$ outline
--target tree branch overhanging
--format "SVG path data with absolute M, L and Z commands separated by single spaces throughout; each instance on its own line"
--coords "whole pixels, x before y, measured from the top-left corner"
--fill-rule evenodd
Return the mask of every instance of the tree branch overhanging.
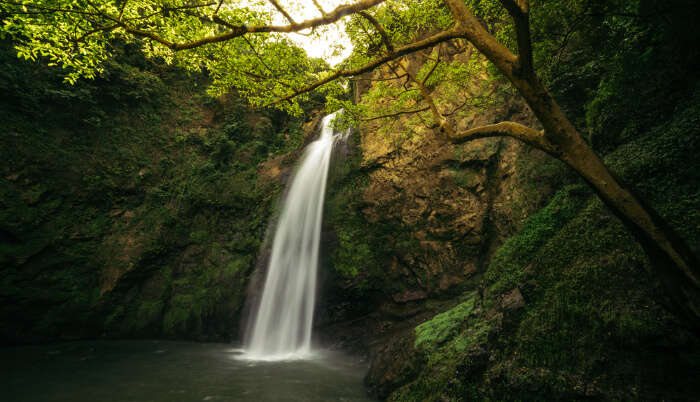
M 571 167 L 593 188 L 603 201 L 622 221 L 639 240 L 667 288 L 667 294 L 675 305 L 677 315 L 687 321 L 694 331 L 700 335 L 700 262 L 690 247 L 649 207 L 615 176 L 584 139 L 537 76 L 533 67 L 528 0 L 499 0 L 512 17 L 517 35 L 518 57 L 489 33 L 472 13 L 464 0 L 443 0 L 449 8 L 456 23 L 453 29 L 436 34 L 425 40 L 391 50 L 361 67 L 336 71 L 325 78 L 278 99 L 278 103 L 314 89 L 337 78 L 359 75 L 403 56 L 455 38 L 464 38 L 472 44 L 508 78 L 525 100 L 544 128 L 541 132 L 512 122 L 504 122 L 469 130 L 456 134 L 448 132 L 448 137 L 457 142 L 483 137 L 506 136 L 516 138 L 556 156 Z M 361 12 L 386 0 L 358 0 L 354 3 L 340 6 L 321 17 L 287 25 L 251 25 L 235 24 L 224 20 L 215 12 L 211 15 L 207 7 L 200 18 L 227 28 L 228 32 L 210 35 L 191 41 L 187 39 L 168 39 L 152 29 L 159 23 L 150 19 L 162 12 L 168 18 L 166 7 L 154 7 L 155 12 L 126 19 L 108 13 L 88 0 L 85 9 L 62 4 L 46 7 L 33 5 L 31 0 L 21 2 L 6 0 L 2 4 L 26 7 L 30 10 L 17 10 L 16 14 L 62 12 L 68 21 L 68 30 L 57 25 L 56 30 L 70 38 L 79 37 L 78 29 L 68 34 L 71 25 L 87 22 L 86 30 L 97 29 L 94 33 L 122 29 L 130 35 L 150 39 L 174 51 L 178 51 L 225 41 L 251 33 L 291 33 L 334 23 L 346 15 Z M 202 3 L 183 6 L 198 8 Z
M 229 28 L 230 32 L 219 35 L 210 36 L 196 41 L 180 44 L 173 44 L 169 47 L 174 51 L 198 47 L 210 43 L 222 42 L 249 33 L 289 33 L 331 24 L 350 14 L 356 13 L 373 7 L 385 1 L 386 0 L 360 0 L 354 3 L 337 6 L 333 11 L 327 13 L 321 17 L 287 25 L 259 25 L 249 26 L 232 24 L 217 16 L 214 17 L 214 21 Z
M 417 109 L 401 111 L 393 113 L 377 116 L 369 118 L 361 118 L 360 121 L 372 121 L 387 118 L 394 117 L 402 115 L 419 113 L 427 111 L 431 110 L 430 109 L 429 105 L 425 107 Z
M 431 69 L 425 76 L 421 82 L 422 85 L 425 85 L 427 81 L 436 69 L 437 67 L 440 63 L 440 59 L 439 58 L 435 60 L 434 64 Z
M 425 83 L 437 66 L 437 61 L 436 63 L 423 81 L 418 80 L 412 72 L 399 61 L 399 66 L 403 69 L 405 73 L 420 91 L 424 99 L 428 104 L 428 110 L 430 110 L 438 124 L 449 135 L 453 135 L 454 131 L 439 110 L 435 101 L 425 85 Z M 362 12 L 357 13 L 365 18 L 373 25 L 380 35 L 385 46 L 388 52 L 394 52 L 394 47 L 386 32 L 378 21 L 368 13 Z M 398 78 L 399 74 L 394 70 L 394 73 Z
M 296 22 L 286 10 L 275 0 L 268 0 L 287 20 L 292 25 L 296 24 Z
M 300 95 L 311 91 L 319 87 L 342 77 L 349 77 L 356 76 L 374 69 L 390 61 L 395 60 L 405 55 L 434 46 L 440 43 L 454 39 L 460 36 L 460 32 L 453 30 L 441 32 L 423 40 L 418 41 L 395 49 L 395 51 L 376 58 L 370 62 L 362 66 L 352 69 L 347 69 L 339 70 L 320 80 L 306 86 L 298 89 L 294 92 L 269 104 L 268 106 L 290 100 Z
M 382 78 L 353 78 L 354 81 L 367 81 L 374 82 L 391 81 L 399 79 L 406 77 L 406 74 L 404 74 L 396 77 Z
M 327 15 L 325 11 L 321 5 L 319 4 L 317 0 L 312 0 L 313 3 L 317 9 L 323 16 Z
M 653 209 L 649 207 L 626 185 L 620 181 L 584 139 L 534 72 L 526 73 L 531 51 L 525 39 L 529 40 L 529 29 L 526 36 L 520 35 L 519 44 L 520 57 L 516 56 L 494 38 L 480 23 L 462 0 L 444 0 L 457 22 L 455 29 L 462 32 L 465 38 L 469 41 L 507 77 L 526 101 L 544 128 L 543 135 L 547 143 L 554 146 L 554 155 L 571 167 L 591 186 L 602 200 L 636 237 L 650 259 L 659 277 L 666 287 L 666 295 L 671 303 L 671 309 L 695 334 L 700 334 L 700 261 L 693 251 Z M 501 3 L 515 11 L 514 21 L 528 21 L 517 16 L 527 15 L 528 2 L 524 0 L 503 0 Z M 491 130 L 492 135 L 497 134 L 506 135 L 506 131 Z M 516 24 L 516 30 L 524 31 L 525 24 Z M 487 135 L 483 132 L 472 132 L 472 136 Z M 534 140 L 533 145 L 540 143 Z
M 361 12 L 356 13 L 361 16 L 370 22 L 375 28 L 379 34 L 388 52 L 394 51 L 394 47 L 388 35 L 379 22 L 372 16 L 368 13 L 364 11 L 359 11 Z
M 217 24 L 227 28 L 230 32 L 208 36 L 188 42 L 173 42 L 153 31 L 133 26 L 115 16 L 108 15 L 98 10 L 94 12 L 58 8 L 44 9 L 47 11 L 54 12 L 75 13 L 83 15 L 97 15 L 115 23 L 106 30 L 113 30 L 119 28 L 134 36 L 150 39 L 174 51 L 179 51 L 196 48 L 209 44 L 223 42 L 251 33 L 291 33 L 334 23 L 344 17 L 351 14 L 366 10 L 387 0 L 360 0 L 354 3 L 341 5 L 321 17 L 284 25 L 250 25 L 232 24 L 222 18 L 215 12 L 210 19 Z M 202 3 L 195 6 L 184 6 L 187 7 L 203 7 Z M 205 3 L 212 6 L 218 3 Z M 21 3 L 11 3 L 17 5 L 24 5 Z M 41 7 L 33 7 L 38 9 L 45 10 Z
M 557 148 L 547 141 L 543 131 L 539 131 L 515 122 L 506 121 L 474 128 L 449 136 L 450 141 L 454 143 L 462 143 L 476 139 L 492 137 L 509 137 L 517 139 L 529 145 L 555 156 L 559 154 Z

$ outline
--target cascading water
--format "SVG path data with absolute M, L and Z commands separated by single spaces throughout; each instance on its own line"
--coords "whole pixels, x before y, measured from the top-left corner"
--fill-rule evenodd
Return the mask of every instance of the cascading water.
M 325 189 L 333 146 L 338 139 L 346 137 L 346 133 L 336 132 L 330 125 L 337 113 L 323 117 L 320 138 L 307 146 L 292 180 L 276 227 L 270 259 L 262 295 L 244 354 L 245 358 L 256 360 L 279 360 L 308 357 L 311 353 L 311 330 L 314 310 L 319 253 L 320 236 Z

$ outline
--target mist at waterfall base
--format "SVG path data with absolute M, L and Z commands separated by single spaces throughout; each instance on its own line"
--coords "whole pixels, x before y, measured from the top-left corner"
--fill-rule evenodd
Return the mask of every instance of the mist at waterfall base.
M 311 338 L 316 290 L 316 281 L 318 268 L 320 237 L 327 178 L 333 148 L 336 142 L 347 138 L 348 132 L 339 132 L 332 128 L 333 119 L 337 116 L 337 112 L 323 117 L 319 138 L 307 146 L 287 190 L 275 231 L 273 243 L 262 294 L 251 330 L 246 339 L 245 352 L 241 357 L 246 359 L 272 361 L 312 358 Z
M 228 344 L 163 341 L 84 341 L 46 345 L 0 348 L 0 375 L 2 387 L 0 400 L 10 402 L 178 402 L 208 401 L 217 402 L 277 402 L 284 401 L 315 402 L 336 401 L 357 402 L 368 401 L 362 381 L 367 364 L 350 357 L 329 352 L 316 359 L 279 362 L 252 362 L 236 359 L 240 352 Z

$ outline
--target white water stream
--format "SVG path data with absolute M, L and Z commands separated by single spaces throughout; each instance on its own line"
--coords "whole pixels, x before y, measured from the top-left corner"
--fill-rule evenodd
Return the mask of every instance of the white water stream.
M 316 290 L 321 226 L 326 185 L 332 149 L 338 139 L 345 137 L 346 133 L 335 132 L 330 125 L 336 113 L 323 117 L 320 138 L 307 146 L 289 186 L 276 229 L 269 263 L 262 295 L 245 350 L 244 358 L 255 360 L 279 360 L 308 358 L 312 355 L 311 336 Z

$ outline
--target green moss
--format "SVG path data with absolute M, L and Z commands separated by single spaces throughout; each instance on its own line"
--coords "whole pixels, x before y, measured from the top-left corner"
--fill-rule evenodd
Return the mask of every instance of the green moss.
M 349 277 L 356 277 L 365 266 L 374 264 L 374 256 L 370 246 L 364 233 L 359 228 L 336 226 L 336 234 L 338 238 L 338 246 L 333 252 L 334 269 L 343 275 Z
M 349 155 L 345 161 L 335 161 L 332 166 L 329 179 L 329 192 L 326 198 L 326 220 L 336 236 L 330 254 L 330 266 L 345 282 L 354 284 L 354 290 L 362 293 L 371 287 L 376 285 L 376 277 L 381 275 L 381 256 L 378 252 L 377 228 L 365 221 L 361 205 L 362 193 L 369 182 L 367 174 L 360 167 L 361 159 L 358 134 L 349 137 L 350 145 L 354 148 L 354 153 Z
M 660 124 L 652 128 L 647 135 L 641 136 L 617 149 L 606 157 L 606 162 L 628 182 L 633 183 L 636 191 L 650 204 L 674 227 L 679 228 L 689 244 L 700 244 L 700 170 L 695 156 L 700 150 L 700 87 L 696 87 L 692 97 L 679 105 L 672 120 L 667 124 Z
M 513 288 L 521 283 L 525 274 L 524 268 L 531 263 L 534 255 L 542 246 L 569 221 L 570 221 L 583 206 L 590 193 L 583 185 L 572 185 L 564 188 L 557 193 L 546 207 L 528 218 L 520 232 L 507 240 L 498 250 L 492 259 L 487 270 L 485 277 L 493 294 L 500 294 Z
M 503 362 L 490 368 L 487 377 L 507 378 L 512 386 L 490 388 L 495 399 L 516 392 L 536 398 L 548 395 L 575 398 L 585 392 L 580 383 L 595 384 L 595 389 L 607 395 L 628 395 L 641 389 L 651 389 L 650 379 L 661 378 L 680 393 L 687 392 L 684 375 L 697 369 L 697 365 L 683 360 L 677 352 L 654 353 L 658 340 L 678 330 L 673 318 L 661 307 L 662 292 L 643 252 L 629 233 L 597 198 L 576 197 L 569 200 L 557 197 L 497 252 L 486 275 L 489 280 L 490 306 L 497 306 L 500 295 L 527 280 L 533 281 L 526 293 L 526 306 L 513 331 L 502 337 L 498 357 Z M 625 180 L 635 182 L 662 213 L 669 217 L 689 205 L 676 202 L 698 191 L 670 172 L 683 171 L 690 162 L 680 148 L 693 149 L 697 146 L 687 122 L 691 115 L 682 113 L 677 116 L 685 130 L 676 129 L 674 124 L 668 135 L 652 130 L 647 137 L 642 137 L 619 149 L 607 158 L 613 162 L 627 160 L 633 165 L 631 170 L 621 169 Z M 696 227 L 679 221 L 678 225 L 692 240 Z M 689 348 L 681 336 L 675 347 Z M 553 207 L 565 212 L 557 217 L 552 218 Z M 694 181 L 693 174 L 686 174 L 683 180 Z M 605 366 L 606 361 L 619 361 L 624 363 Z M 653 176 L 648 174 L 649 169 L 657 171 Z
M 163 323 L 163 330 L 166 335 L 174 335 L 188 330 L 189 318 L 199 312 L 193 308 L 193 299 L 192 295 L 186 294 L 179 294 L 171 298 L 171 304 L 164 316 Z
M 422 354 L 424 366 L 417 377 L 390 395 L 390 401 L 428 401 L 477 399 L 478 392 L 474 384 L 462 380 L 461 375 L 478 369 L 483 364 L 481 351 L 493 326 L 482 314 L 481 309 L 477 309 L 477 292 L 468 292 L 463 297 L 465 301 L 420 325 L 415 328 L 414 353 Z
M 421 347 L 427 350 L 433 350 L 446 341 L 454 338 L 474 308 L 475 298 L 475 293 L 469 295 L 468 300 L 451 309 L 437 315 L 430 320 L 416 327 L 415 330 L 416 337 L 414 345 L 415 349 Z
M 629 233 L 601 202 L 583 186 L 569 186 L 558 192 L 547 206 L 528 219 L 521 230 L 505 242 L 495 254 L 485 275 L 487 288 L 484 309 L 492 315 L 501 310 L 501 296 L 519 286 L 525 298 L 525 307 L 515 312 L 504 311 L 504 327 L 495 338 L 488 335 L 492 329 L 483 312 L 464 318 L 456 312 L 467 310 L 464 302 L 416 329 L 416 346 L 425 353 L 425 362 L 417 377 L 391 395 L 390 400 L 511 400 L 515 397 L 525 400 L 575 400 L 589 396 L 615 399 L 668 397 L 670 393 L 681 399 L 697 391 L 688 379 L 699 371 L 697 341 L 686 333 L 663 307 L 663 293 L 643 252 Z M 697 162 L 693 159 L 698 150 L 697 120 L 700 96 L 680 107 L 671 123 L 654 128 L 608 155 L 607 162 L 670 222 L 691 242 L 698 238 L 698 224 L 691 218 L 699 209 Z M 475 371 L 472 346 L 488 336 L 490 362 Z M 462 377 L 464 369 L 471 374 Z
M 238 274 L 243 273 L 251 267 L 254 262 L 253 256 L 247 255 L 249 256 L 240 257 L 236 258 L 227 264 L 225 268 L 221 273 L 223 278 L 229 278 L 233 277 Z

